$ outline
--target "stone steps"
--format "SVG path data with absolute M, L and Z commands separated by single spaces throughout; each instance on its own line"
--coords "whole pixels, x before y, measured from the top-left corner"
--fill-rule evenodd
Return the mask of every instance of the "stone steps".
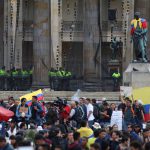
M 117 92 L 81 92 L 80 95 L 80 97 L 84 97 L 93 98 L 100 100 L 104 97 L 109 101 L 118 101 L 119 99 L 119 94 L 121 93 Z M 62 98 L 66 98 L 70 100 L 71 98 L 76 92 L 70 91 L 50 91 L 50 89 L 45 89 L 43 90 L 44 98 L 47 101 L 54 100 L 58 97 Z M 20 98 L 19 97 L 29 93 L 31 93 L 31 91 L 0 91 L 0 99 L 8 99 L 8 97 L 12 96 L 16 99 Z

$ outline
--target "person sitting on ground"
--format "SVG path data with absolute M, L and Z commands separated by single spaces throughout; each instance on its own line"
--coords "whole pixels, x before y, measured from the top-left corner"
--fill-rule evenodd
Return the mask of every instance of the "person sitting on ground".
M 82 150 L 89 150 L 88 145 L 87 147 L 88 139 L 87 137 L 83 137 L 82 139 L 82 143 L 81 144 Z
M 141 143 L 140 143 L 136 141 L 132 142 L 130 145 L 130 149 L 133 150 L 143 150 L 142 147 Z
M 104 129 L 100 129 L 99 131 L 99 135 L 95 142 L 96 143 L 100 145 L 100 148 L 102 148 L 102 146 L 105 140 L 106 135 L 106 131 Z
M 99 145 L 99 144 L 94 143 L 90 145 L 90 150 L 101 150 L 100 146 Z
M 99 129 L 98 129 L 94 131 L 94 137 L 88 139 L 88 144 L 87 144 L 90 149 L 90 145 L 95 143 L 95 142 L 99 135 Z
M 138 134 L 137 135 L 133 129 L 134 126 L 131 124 L 129 124 L 128 127 L 128 133 L 130 134 L 131 142 L 134 141 L 142 142 L 142 141 Z
M 0 137 L 0 150 L 14 150 L 12 146 L 8 143 L 6 141 L 5 137 L 1 136 Z
M 75 132 L 73 135 L 74 139 L 74 142 L 72 144 L 68 145 L 68 150 L 82 150 L 80 143 L 80 133 L 79 132 Z
M 93 130 L 92 129 L 88 127 L 88 125 L 87 121 L 82 121 L 81 124 L 81 128 L 80 128 L 76 131 L 80 133 L 80 136 L 81 138 L 84 137 L 90 138 L 93 137 Z

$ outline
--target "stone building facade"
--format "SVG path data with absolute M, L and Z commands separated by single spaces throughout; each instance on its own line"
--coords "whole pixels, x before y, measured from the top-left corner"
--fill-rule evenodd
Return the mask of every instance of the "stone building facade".
M 52 67 L 57 68 L 62 67 L 73 72 L 77 78 L 81 78 L 88 82 L 95 82 L 103 80 L 105 77 L 109 76 L 109 62 L 111 58 L 111 53 L 110 44 L 114 36 L 121 44 L 117 57 L 120 72 L 123 72 L 131 61 L 134 55 L 132 45 L 130 42 L 130 22 L 134 15 L 134 11 L 140 11 L 143 17 L 145 17 L 149 22 L 150 1 L 148 0 L 126 0 L 0 0 L 0 51 L 0 66 L 4 66 L 8 69 L 13 67 L 18 68 L 28 68 L 33 66 L 33 86 L 39 85 L 44 86 L 48 84 L 48 70 Z M 149 52 L 150 45 L 148 45 L 148 54 Z

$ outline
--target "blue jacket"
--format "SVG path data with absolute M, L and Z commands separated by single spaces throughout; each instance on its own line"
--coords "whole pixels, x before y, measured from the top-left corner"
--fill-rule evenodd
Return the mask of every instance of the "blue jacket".
M 34 102 L 36 103 L 32 103 L 31 108 L 32 118 L 36 123 L 37 125 L 41 125 L 42 123 L 42 119 L 41 115 L 43 111 L 42 108 L 41 104 L 38 102 Z M 37 110 L 33 108 L 36 107 L 37 107 Z
M 6 144 L 3 148 L 0 148 L 0 150 L 15 150 L 13 148 L 10 144 Z
M 137 135 L 139 134 L 137 134 L 133 131 L 130 132 L 131 140 L 134 141 L 142 142 L 139 136 Z

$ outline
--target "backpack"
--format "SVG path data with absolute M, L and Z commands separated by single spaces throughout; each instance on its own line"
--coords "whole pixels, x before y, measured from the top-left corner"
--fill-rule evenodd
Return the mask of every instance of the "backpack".
M 40 115 L 42 118 L 46 116 L 46 108 L 43 104 L 39 102 L 39 104 L 40 104 L 42 108 L 42 113 L 41 111 Z
M 82 107 L 80 106 L 79 106 L 75 108 L 75 113 L 74 120 L 78 121 L 77 122 L 81 121 L 84 117 L 84 112 Z
M 93 114 L 96 119 L 98 119 L 100 116 L 99 107 L 96 103 L 94 106 L 93 104 Z

